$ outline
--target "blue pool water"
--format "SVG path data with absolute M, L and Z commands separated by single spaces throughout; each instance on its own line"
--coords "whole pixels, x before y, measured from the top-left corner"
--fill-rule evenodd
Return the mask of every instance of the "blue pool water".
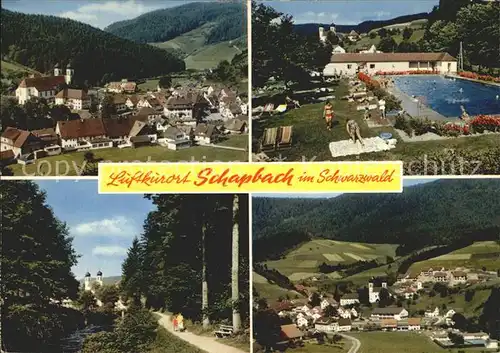
M 425 97 L 424 104 L 445 117 L 457 117 L 461 115 L 461 111 L 460 107 L 462 104 L 469 115 L 490 114 L 500 114 L 500 86 L 488 85 L 465 80 L 457 79 L 454 80 L 440 76 L 435 75 L 429 76 L 418 76 L 397 76 L 393 78 L 397 88 L 410 96 Z M 499 99 L 495 98 L 499 94 Z

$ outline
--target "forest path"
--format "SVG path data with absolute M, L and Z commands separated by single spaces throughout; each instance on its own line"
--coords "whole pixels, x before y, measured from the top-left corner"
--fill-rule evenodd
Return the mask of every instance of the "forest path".
M 160 312 L 155 312 L 161 317 L 158 323 L 174 335 L 196 347 L 208 353 L 246 353 L 246 352 L 230 346 L 225 345 L 217 341 L 215 337 L 203 336 L 196 335 L 192 333 L 187 331 L 181 332 L 174 331 L 171 316 Z

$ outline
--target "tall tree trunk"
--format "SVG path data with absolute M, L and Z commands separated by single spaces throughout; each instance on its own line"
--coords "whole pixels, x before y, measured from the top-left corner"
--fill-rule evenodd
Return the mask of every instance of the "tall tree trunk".
M 233 198 L 233 220 L 232 243 L 232 291 L 233 313 L 232 317 L 233 325 L 233 332 L 236 333 L 241 330 L 241 315 L 240 317 L 238 302 L 239 304 L 239 226 L 238 222 L 239 206 L 239 195 L 235 194 Z
M 205 213 L 202 220 L 202 278 L 202 306 L 203 324 L 203 328 L 208 328 L 210 323 L 208 312 L 208 284 L 207 279 L 206 256 L 206 245 L 205 241 L 206 233 L 206 226 Z

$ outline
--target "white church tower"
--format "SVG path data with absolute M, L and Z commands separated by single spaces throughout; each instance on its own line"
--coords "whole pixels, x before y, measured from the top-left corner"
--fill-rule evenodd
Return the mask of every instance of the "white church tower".
M 85 291 L 91 291 L 91 275 L 88 271 L 85 275 L 84 282 L 84 287 Z
M 60 68 L 58 63 L 56 63 L 56 65 L 54 67 L 54 76 L 62 76 L 62 72 Z
M 68 86 L 72 81 L 74 75 L 74 71 L 70 64 L 69 63 L 66 67 L 65 81 Z
M 102 273 L 101 271 L 98 271 L 97 274 L 96 282 L 101 286 L 103 286 Z

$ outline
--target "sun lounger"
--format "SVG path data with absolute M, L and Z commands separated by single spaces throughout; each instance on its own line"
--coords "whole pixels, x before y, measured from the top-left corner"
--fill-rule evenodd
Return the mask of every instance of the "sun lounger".
M 281 128 L 280 126 L 280 131 L 277 144 L 277 149 L 284 149 L 289 148 L 293 145 L 292 144 L 293 126 L 282 126 Z
M 265 128 L 261 144 L 261 151 L 265 152 L 267 151 L 271 151 L 276 149 L 276 142 L 278 133 L 278 129 L 279 128 L 276 127 L 272 128 Z

